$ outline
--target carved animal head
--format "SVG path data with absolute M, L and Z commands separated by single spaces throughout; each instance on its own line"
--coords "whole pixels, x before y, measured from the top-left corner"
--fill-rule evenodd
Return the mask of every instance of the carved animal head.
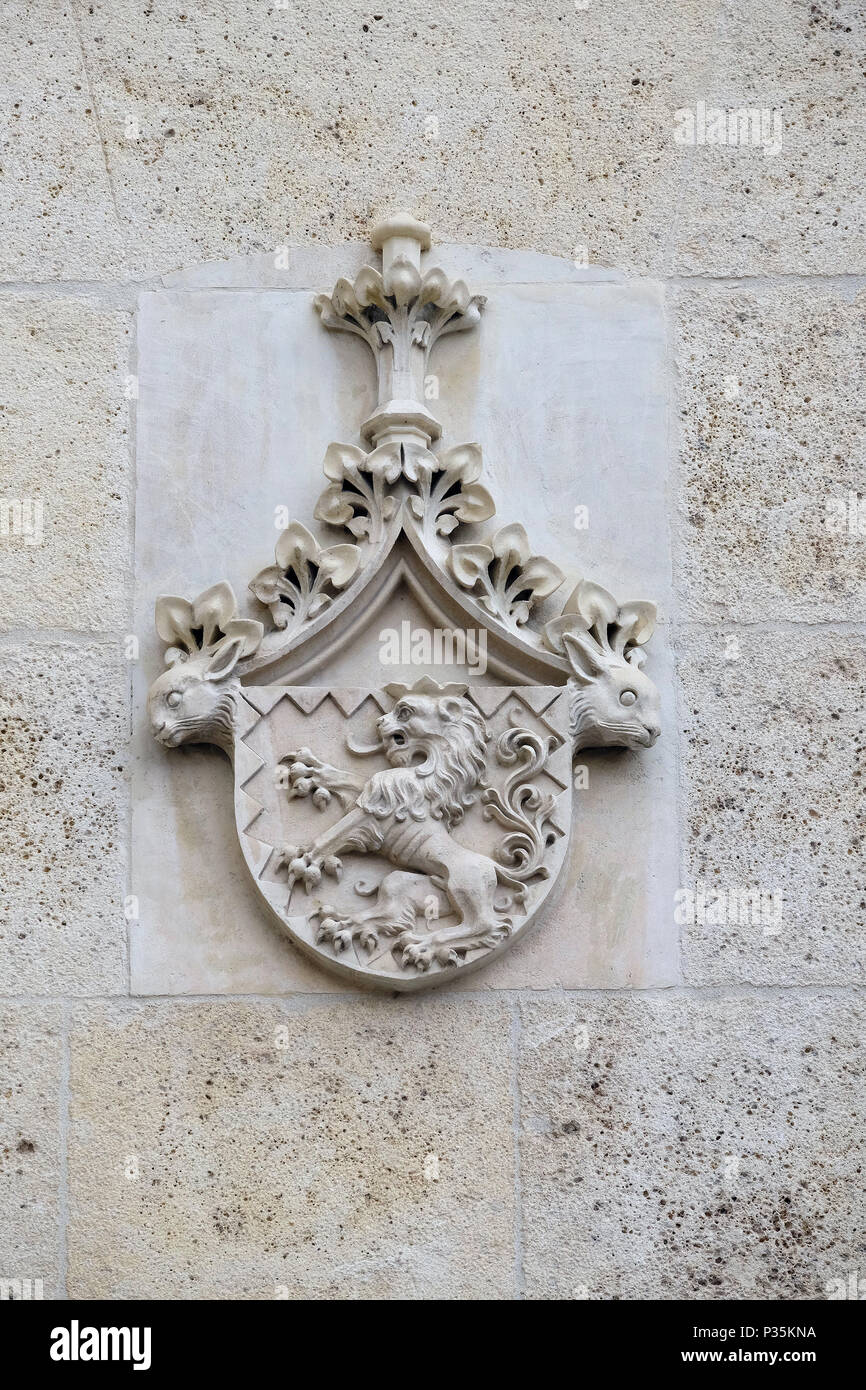
M 392 766 L 411 769 L 411 781 L 420 786 L 433 815 L 451 825 L 462 819 L 465 809 L 474 802 L 476 789 L 484 776 L 486 763 L 485 751 L 490 734 L 482 715 L 466 698 L 454 695 L 439 696 L 410 692 L 399 697 L 393 710 L 378 720 L 377 728 L 385 755 Z
M 545 639 L 553 649 L 566 655 L 572 668 L 570 715 L 574 748 L 620 746 L 632 749 L 652 746 L 661 732 L 659 694 L 654 684 L 641 670 L 646 655 L 641 649 L 654 631 L 656 612 L 654 604 L 634 602 L 621 606 L 601 587 L 586 581 L 580 583 L 568 602 L 562 616 L 545 625 Z
M 159 635 L 171 645 L 164 655 L 169 668 L 154 681 L 148 694 L 148 713 L 154 737 L 167 748 L 187 742 L 212 742 L 228 750 L 231 744 L 239 682 L 233 674 L 240 660 L 253 654 L 261 642 L 264 627 L 258 621 L 235 618 L 236 601 L 229 584 L 218 584 L 191 603 L 177 597 L 159 597 L 156 606 L 156 624 Z

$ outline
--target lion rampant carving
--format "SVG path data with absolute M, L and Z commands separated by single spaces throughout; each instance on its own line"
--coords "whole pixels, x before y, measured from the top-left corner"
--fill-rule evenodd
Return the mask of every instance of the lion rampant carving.
M 403 965 L 426 969 L 434 962 L 459 965 L 467 950 L 492 947 L 509 936 L 513 924 L 507 910 L 525 899 L 525 878 L 544 873 L 520 844 L 513 850 L 514 872 L 459 843 L 449 832 L 479 798 L 485 803 L 485 814 L 496 814 L 527 845 L 538 830 L 485 783 L 487 748 L 491 735 L 482 714 L 465 698 L 451 694 L 435 696 L 415 691 L 402 694 L 392 711 L 377 720 L 378 743 L 355 752 L 382 752 L 390 765 L 364 781 L 326 764 L 305 748 L 287 754 L 289 797 L 310 795 L 320 808 L 335 794 L 351 810 L 305 849 L 286 844 L 278 853 L 278 864 L 286 866 L 290 892 L 297 881 L 309 892 L 317 888 L 325 875 L 341 877 L 341 855 L 348 852 L 381 854 L 396 867 L 378 886 L 377 900 L 369 909 L 348 915 L 317 901 L 318 940 L 329 940 L 337 951 L 347 948 L 355 937 L 368 950 L 375 948 L 381 935 L 397 937 Z M 416 929 L 419 912 L 435 920 L 437 898 L 430 885 L 444 893 L 460 922 L 419 935 Z M 507 890 L 504 903 L 494 903 L 497 886 Z M 362 895 L 377 891 L 358 884 Z M 507 752 L 503 760 L 513 761 L 517 754 Z M 524 742 L 534 737 L 522 730 Z

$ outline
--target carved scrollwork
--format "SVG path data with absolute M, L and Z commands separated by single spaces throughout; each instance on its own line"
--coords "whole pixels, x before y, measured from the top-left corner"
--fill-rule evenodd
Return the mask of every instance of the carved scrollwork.
M 524 728 L 512 728 L 501 735 L 496 744 L 496 757 L 502 765 L 519 764 L 508 778 L 502 793 L 493 788 L 487 788 L 481 795 L 484 819 L 495 819 L 509 831 L 497 851 L 497 858 L 514 878 L 524 883 L 534 878 L 547 878 L 550 873 L 544 863 L 545 854 L 555 835 L 550 819 L 554 809 L 554 797 L 544 794 L 532 780 L 544 767 L 549 756 L 550 742 Z
M 346 587 L 357 571 L 360 560 L 359 548 L 350 544 L 339 544 L 325 549 L 321 548 L 313 535 L 301 523 L 293 522 L 281 534 L 275 546 L 275 564 L 260 571 L 251 582 L 249 586 L 254 595 L 269 608 L 275 625 L 278 629 L 298 628 L 319 615 L 333 600 L 334 593 Z
M 518 523 L 500 529 L 489 543 L 462 544 L 453 546 L 448 557 L 448 565 L 456 581 L 468 591 L 478 591 L 477 600 L 482 607 L 506 626 L 514 630 L 526 623 L 535 602 L 552 594 L 563 582 L 564 576 L 557 566 L 543 556 L 532 556 L 525 528 Z

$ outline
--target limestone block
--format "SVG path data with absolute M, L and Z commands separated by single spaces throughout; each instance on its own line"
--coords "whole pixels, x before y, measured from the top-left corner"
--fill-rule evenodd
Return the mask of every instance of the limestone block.
M 3 170 L 4 235 L 0 247 L 0 277 L 3 281 L 94 280 L 108 279 L 124 274 L 125 260 L 115 182 L 107 160 L 112 130 L 124 116 L 103 105 L 90 85 L 88 58 L 81 45 L 75 6 L 61 8 L 18 1 L 4 6 L 3 25 L 4 60 L 0 91 L 4 115 Z
M 679 654 L 686 738 L 684 763 L 687 825 L 683 888 L 694 894 L 706 890 L 702 909 L 684 899 L 680 909 L 685 977 L 692 983 L 837 983 L 862 981 L 862 911 L 865 888 L 862 845 L 863 768 L 864 638 L 844 632 L 718 632 L 690 633 Z M 728 896 L 714 900 L 713 888 Z
M 60 1150 L 59 1105 L 61 1069 L 61 1026 L 59 1005 L 17 1004 L 7 1002 L 0 1006 L 0 1280 L 4 1281 L 3 1298 L 51 1298 L 59 1295 Z
M 2 474 L 0 533 L 0 580 L 3 592 L 0 626 L 5 629 L 44 627 L 103 631 L 122 628 L 128 621 L 130 521 L 129 393 L 134 389 L 128 382 L 131 315 L 82 299 L 47 299 L 5 295 L 0 300 L 0 373 L 3 379 L 3 408 L 0 412 L 0 470 Z
M 71 1297 L 394 1299 L 510 1298 L 513 1294 L 511 1016 L 496 1003 L 410 999 L 274 1004 L 81 1005 L 73 1028 L 71 1060 L 69 1287 Z
M 128 670 L 116 644 L 47 641 L 27 646 L 0 646 L 0 731 L 4 752 L 0 825 L 3 847 L 3 915 L 0 930 L 0 994 L 87 994 L 125 989 L 126 791 L 123 776 L 126 755 Z
M 864 1232 L 861 1115 L 864 1097 L 861 1003 L 846 994 L 825 993 L 687 998 L 681 994 L 531 1000 L 523 1006 L 520 1043 L 522 1224 L 526 1294 L 533 1299 L 807 1299 L 827 1297 L 827 1283 L 857 1269 Z
M 866 501 L 852 508 L 851 498 L 862 499 L 866 429 L 860 389 L 866 337 L 866 297 L 853 289 L 775 285 L 757 290 L 687 288 L 674 295 L 680 387 L 681 471 L 681 571 L 687 613 L 693 617 L 761 622 L 789 619 L 811 622 L 862 618 L 866 591 Z
M 589 262 L 658 269 L 669 257 L 672 209 L 689 174 L 673 138 L 672 110 L 694 92 L 710 60 L 716 25 L 690 0 L 669 7 L 645 0 L 625 26 L 619 14 L 599 5 L 553 10 L 533 2 L 495 11 L 479 0 L 464 6 L 414 1 L 375 16 L 357 0 L 302 14 L 296 8 L 198 7 L 181 14 L 161 0 L 134 14 L 116 0 L 85 8 L 80 17 L 81 38 L 103 120 L 107 156 L 133 261 L 156 271 L 222 256 L 315 241 L 337 243 L 364 235 L 372 220 L 399 200 L 436 225 L 442 238 L 516 247 L 531 245 L 564 257 L 589 255 Z M 126 117 L 137 121 L 138 138 L 126 137 Z
M 829 12 L 820 6 L 779 5 L 770 0 L 745 7 L 732 6 L 718 11 L 711 36 L 709 16 L 704 34 L 709 62 L 697 83 L 693 79 L 684 100 L 681 86 L 675 106 L 697 108 L 697 102 L 726 111 L 728 131 L 735 113 L 738 144 L 681 146 L 683 171 L 673 267 L 683 273 L 718 275 L 862 273 L 866 259 L 866 221 L 859 191 L 864 154 L 860 88 L 864 34 L 863 11 L 854 3 L 843 3 Z M 754 113 L 761 114 L 761 143 L 753 143 Z M 743 111 L 748 115 L 749 139 L 743 140 Z

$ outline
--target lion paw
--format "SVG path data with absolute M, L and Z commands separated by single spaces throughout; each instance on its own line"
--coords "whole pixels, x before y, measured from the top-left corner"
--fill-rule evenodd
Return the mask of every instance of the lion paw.
M 405 966 L 414 965 L 418 970 L 426 971 L 433 962 L 434 954 L 433 949 L 428 945 L 416 942 L 404 945 L 401 964 Z
M 339 881 L 342 873 L 342 862 L 334 855 L 323 856 L 314 850 L 302 851 L 293 846 L 282 846 L 278 856 L 278 865 L 287 864 L 288 868 L 287 880 L 290 890 L 298 880 L 303 882 L 304 887 L 307 892 L 317 887 L 321 882 L 323 873 L 330 875 Z
M 366 924 L 360 924 L 350 917 L 341 915 L 333 908 L 323 903 L 318 909 L 319 922 L 316 933 L 316 943 L 329 942 L 337 953 L 349 949 L 356 936 L 363 949 L 371 953 L 378 944 L 378 935 L 375 929 Z

